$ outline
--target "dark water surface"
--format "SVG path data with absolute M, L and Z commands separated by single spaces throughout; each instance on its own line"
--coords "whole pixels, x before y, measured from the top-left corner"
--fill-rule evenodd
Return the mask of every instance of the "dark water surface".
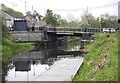
M 44 48 L 45 49 L 41 48 L 39 50 L 37 49 L 32 50 L 28 52 L 22 52 L 16 55 L 15 58 L 10 61 L 6 63 L 3 63 L 3 83 L 5 83 L 7 81 L 32 81 L 30 80 L 34 79 L 40 75 L 48 70 L 54 63 L 55 62 L 64 58 L 70 58 L 77 57 L 81 56 L 80 51 L 80 45 L 79 47 L 80 43 L 78 42 L 73 42 L 73 43 L 61 47 L 57 47 L 48 49 Z

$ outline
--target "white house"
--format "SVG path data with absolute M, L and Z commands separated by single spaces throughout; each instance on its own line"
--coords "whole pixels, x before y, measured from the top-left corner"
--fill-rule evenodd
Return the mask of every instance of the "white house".
M 1 10 L 0 11 L 0 15 L 2 15 L 4 19 L 5 23 L 7 27 L 12 27 L 14 21 L 14 17 L 13 17 L 7 13 Z
M 22 17 L 16 16 L 15 13 L 11 12 L 7 13 L 8 12 L 4 12 L 1 8 L 0 12 L 0 16 L 1 14 L 3 16 L 3 20 L 4 20 L 6 26 L 10 29 L 14 24 L 14 20 L 19 20 L 24 18 Z
M 29 13 L 23 18 L 28 21 L 28 26 L 31 27 L 33 26 L 36 27 L 36 31 L 39 27 L 46 25 L 45 21 L 43 20 L 43 16 L 38 13 L 35 11 L 34 10 L 33 14 Z

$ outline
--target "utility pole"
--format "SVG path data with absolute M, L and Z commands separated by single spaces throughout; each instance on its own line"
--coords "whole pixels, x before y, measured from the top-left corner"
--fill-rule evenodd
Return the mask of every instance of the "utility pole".
M 33 4 L 32 6 L 32 14 L 33 12 Z
M 89 14 L 88 9 L 88 5 L 87 8 L 87 12 L 86 10 L 87 16 L 86 15 L 87 19 L 86 17 L 87 21 L 87 26 L 85 31 L 87 32 L 88 31 L 89 23 L 88 12 Z
M 44 7 L 44 16 L 46 13 L 46 9 Z
M 90 25 L 89 22 L 88 14 L 89 12 L 88 5 L 87 8 L 87 12 L 86 10 L 87 16 L 86 15 L 87 22 L 88 27 Z
M 27 11 L 27 9 L 26 0 L 25 2 L 25 15 Z
M 87 25 L 88 23 L 88 5 L 87 7 Z
M 15 21 L 15 12 L 13 11 L 13 16 Z M 14 10 L 14 6 L 16 6 L 16 4 L 13 4 L 13 8 Z
M 100 25 L 100 29 L 102 27 L 101 24 L 101 17 L 98 17 L 98 21 Z

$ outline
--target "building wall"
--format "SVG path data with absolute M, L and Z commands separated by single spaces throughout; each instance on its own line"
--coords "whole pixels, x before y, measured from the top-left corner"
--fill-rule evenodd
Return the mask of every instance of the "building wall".
M 7 27 L 12 27 L 12 26 L 14 22 L 14 17 L 13 17 L 6 13 L 0 10 L 0 14 L 3 16 Z
M 46 25 L 46 23 L 40 18 L 39 20 L 29 15 L 28 14 L 25 18 L 26 21 L 27 19 L 28 23 L 29 28 L 30 27 L 34 26 L 35 27 L 40 27 Z

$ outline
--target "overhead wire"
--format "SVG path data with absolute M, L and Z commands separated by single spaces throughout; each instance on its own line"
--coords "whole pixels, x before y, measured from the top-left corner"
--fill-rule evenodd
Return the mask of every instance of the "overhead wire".
M 4 2 L 11 3 L 9 4 L 18 5 L 15 3 L 10 1 L 4 0 Z M 2 4 L 3 2 L 3 0 L 2 0 Z
M 95 7 L 93 6 L 93 7 L 89 7 L 89 6 L 83 8 L 75 8 L 75 9 L 53 9 L 51 8 L 51 10 L 55 11 L 55 12 L 80 12 L 80 11 L 85 11 L 86 9 L 89 8 L 89 10 L 101 9 L 100 8 L 107 8 L 107 7 L 118 6 L 118 2 L 115 3 L 112 3 L 112 4 L 100 5 L 100 6 L 96 6 Z M 38 10 L 43 10 L 43 11 L 47 10 L 47 8 L 44 8 L 42 9 L 42 8 L 34 8 Z M 10 1 L 4 0 L 5 2 L 7 2 L 7 3 L 16 4 L 16 3 L 14 3 Z M 21 5 L 21 4 L 17 4 L 17 5 Z M 49 8 L 48 9 L 49 9 Z
M 62 11 L 60 12 L 69 11 L 82 11 L 87 9 L 87 7 L 92 10 L 95 9 L 103 8 L 107 7 L 116 6 L 118 5 L 118 3 L 114 3 L 112 4 L 103 5 L 94 7 L 88 7 L 88 6 L 85 8 L 72 9 L 53 9 L 53 11 Z

